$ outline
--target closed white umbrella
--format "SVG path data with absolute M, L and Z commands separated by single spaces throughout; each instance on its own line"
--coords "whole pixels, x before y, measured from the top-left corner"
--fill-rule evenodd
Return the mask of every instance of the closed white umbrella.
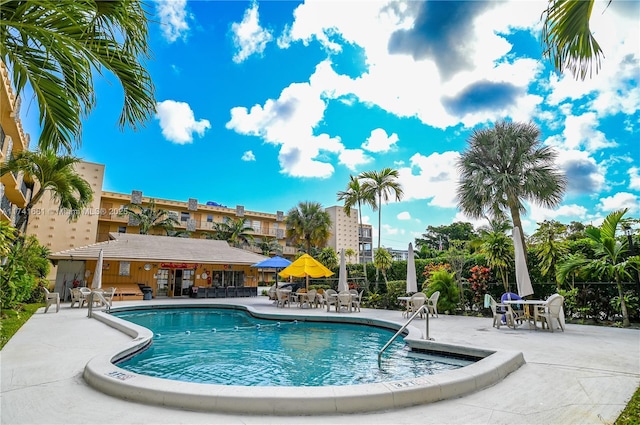
M 101 288 L 102 284 L 102 279 L 103 257 L 103 250 L 101 249 L 99 253 L 98 259 L 91 286 L 93 290 L 94 289 L 98 289 Z
M 529 274 L 520 235 L 520 231 L 518 227 L 514 227 L 513 234 L 515 257 L 515 261 L 516 279 L 518 295 L 525 297 L 534 293 Z
M 408 251 L 407 268 L 406 291 L 408 293 L 414 293 L 418 292 L 416 271 L 415 262 L 414 252 L 413 250 L 412 243 L 409 243 Z
M 344 249 L 341 249 L 340 266 L 339 271 L 338 292 L 344 291 L 348 291 L 347 274 L 345 256 Z

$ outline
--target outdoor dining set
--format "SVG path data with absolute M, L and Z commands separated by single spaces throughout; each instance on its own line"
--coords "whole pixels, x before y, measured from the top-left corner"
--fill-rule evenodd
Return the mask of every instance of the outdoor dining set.
M 321 308 L 326 307 L 328 312 L 334 307 L 336 312 L 347 311 L 345 312 L 360 311 L 363 291 L 358 291 L 354 289 L 347 291 L 337 291 L 330 289 L 325 290 L 321 289 L 318 290 L 314 289 L 307 290 L 303 289 L 293 292 L 289 289 L 277 289 L 274 287 L 269 292 L 269 297 L 275 301 L 277 307 L 291 307 L 292 303 L 300 308 Z

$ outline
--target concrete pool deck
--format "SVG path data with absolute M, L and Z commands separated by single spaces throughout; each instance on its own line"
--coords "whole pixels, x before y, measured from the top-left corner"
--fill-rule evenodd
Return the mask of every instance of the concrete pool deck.
M 135 403 L 108 396 L 91 388 L 82 377 L 85 365 L 93 358 L 128 342 L 130 337 L 96 320 L 87 318 L 87 309 L 72 309 L 64 303 L 59 313 L 42 314 L 43 308 L 26 323 L 1 351 L 1 424 L 8 424 L 157 424 L 191 423 L 256 424 L 313 424 L 340 423 L 397 424 L 435 423 L 444 424 L 592 424 L 613 423 L 640 384 L 640 330 L 622 329 L 568 324 L 565 333 L 506 328 L 496 329 L 491 326 L 492 319 L 442 315 L 430 320 L 430 336 L 440 343 L 472 346 L 489 350 L 515 350 L 523 353 L 526 363 L 496 385 L 465 396 L 424 405 L 370 413 L 314 416 L 267 416 L 189 411 Z M 189 304 L 247 304 L 257 311 L 270 313 L 323 315 L 327 310 L 290 308 L 278 309 L 264 297 L 229 299 L 188 299 Z M 400 312 L 363 309 L 351 315 L 404 323 Z M 115 302 L 114 306 L 157 303 L 162 304 L 186 303 L 187 299 L 131 302 Z M 424 332 L 424 320 L 416 320 L 415 327 Z

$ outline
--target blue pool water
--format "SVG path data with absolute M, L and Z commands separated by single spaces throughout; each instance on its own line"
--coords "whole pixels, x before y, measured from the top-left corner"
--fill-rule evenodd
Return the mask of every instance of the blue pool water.
M 154 332 L 153 344 L 145 351 L 118 363 L 121 368 L 144 375 L 182 381 L 213 384 L 252 386 L 318 386 L 362 384 L 406 379 L 438 373 L 468 365 L 474 361 L 411 354 L 400 336 L 385 352 L 381 369 L 377 363 L 377 353 L 393 335 L 392 331 L 370 326 L 338 323 L 314 322 L 273 321 L 257 319 L 244 312 L 236 310 L 208 308 L 204 309 L 174 309 L 113 313 L 118 317 L 148 328 Z

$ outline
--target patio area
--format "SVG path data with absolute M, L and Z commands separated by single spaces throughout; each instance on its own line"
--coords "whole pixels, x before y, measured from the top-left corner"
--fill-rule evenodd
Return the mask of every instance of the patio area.
M 430 336 L 438 342 L 488 349 L 505 349 L 523 352 L 526 363 L 497 385 L 462 397 L 414 407 L 372 413 L 316 416 L 272 416 L 234 415 L 206 412 L 195 412 L 134 403 L 105 395 L 88 386 L 82 378 L 84 366 L 94 357 L 128 341 L 130 337 L 96 320 L 87 318 L 87 309 L 69 308 L 69 303 L 63 303 L 59 313 L 36 313 L 2 350 L 1 424 L 136 424 L 143 423 L 166 424 L 180 423 L 271 424 L 324 424 L 329 423 L 408 424 L 423 423 L 456 424 L 593 424 L 612 423 L 623 409 L 640 383 L 640 330 L 566 324 L 566 332 L 533 331 L 528 329 L 492 328 L 492 318 L 483 318 L 440 315 L 430 320 Z M 257 311 L 286 315 L 337 315 L 324 309 L 278 309 L 264 295 L 252 298 L 133 301 L 114 302 L 114 306 L 141 304 L 248 304 Z M 404 323 L 401 311 L 363 309 L 360 313 L 338 313 Z M 424 320 L 416 320 L 413 326 L 420 332 L 424 332 Z

